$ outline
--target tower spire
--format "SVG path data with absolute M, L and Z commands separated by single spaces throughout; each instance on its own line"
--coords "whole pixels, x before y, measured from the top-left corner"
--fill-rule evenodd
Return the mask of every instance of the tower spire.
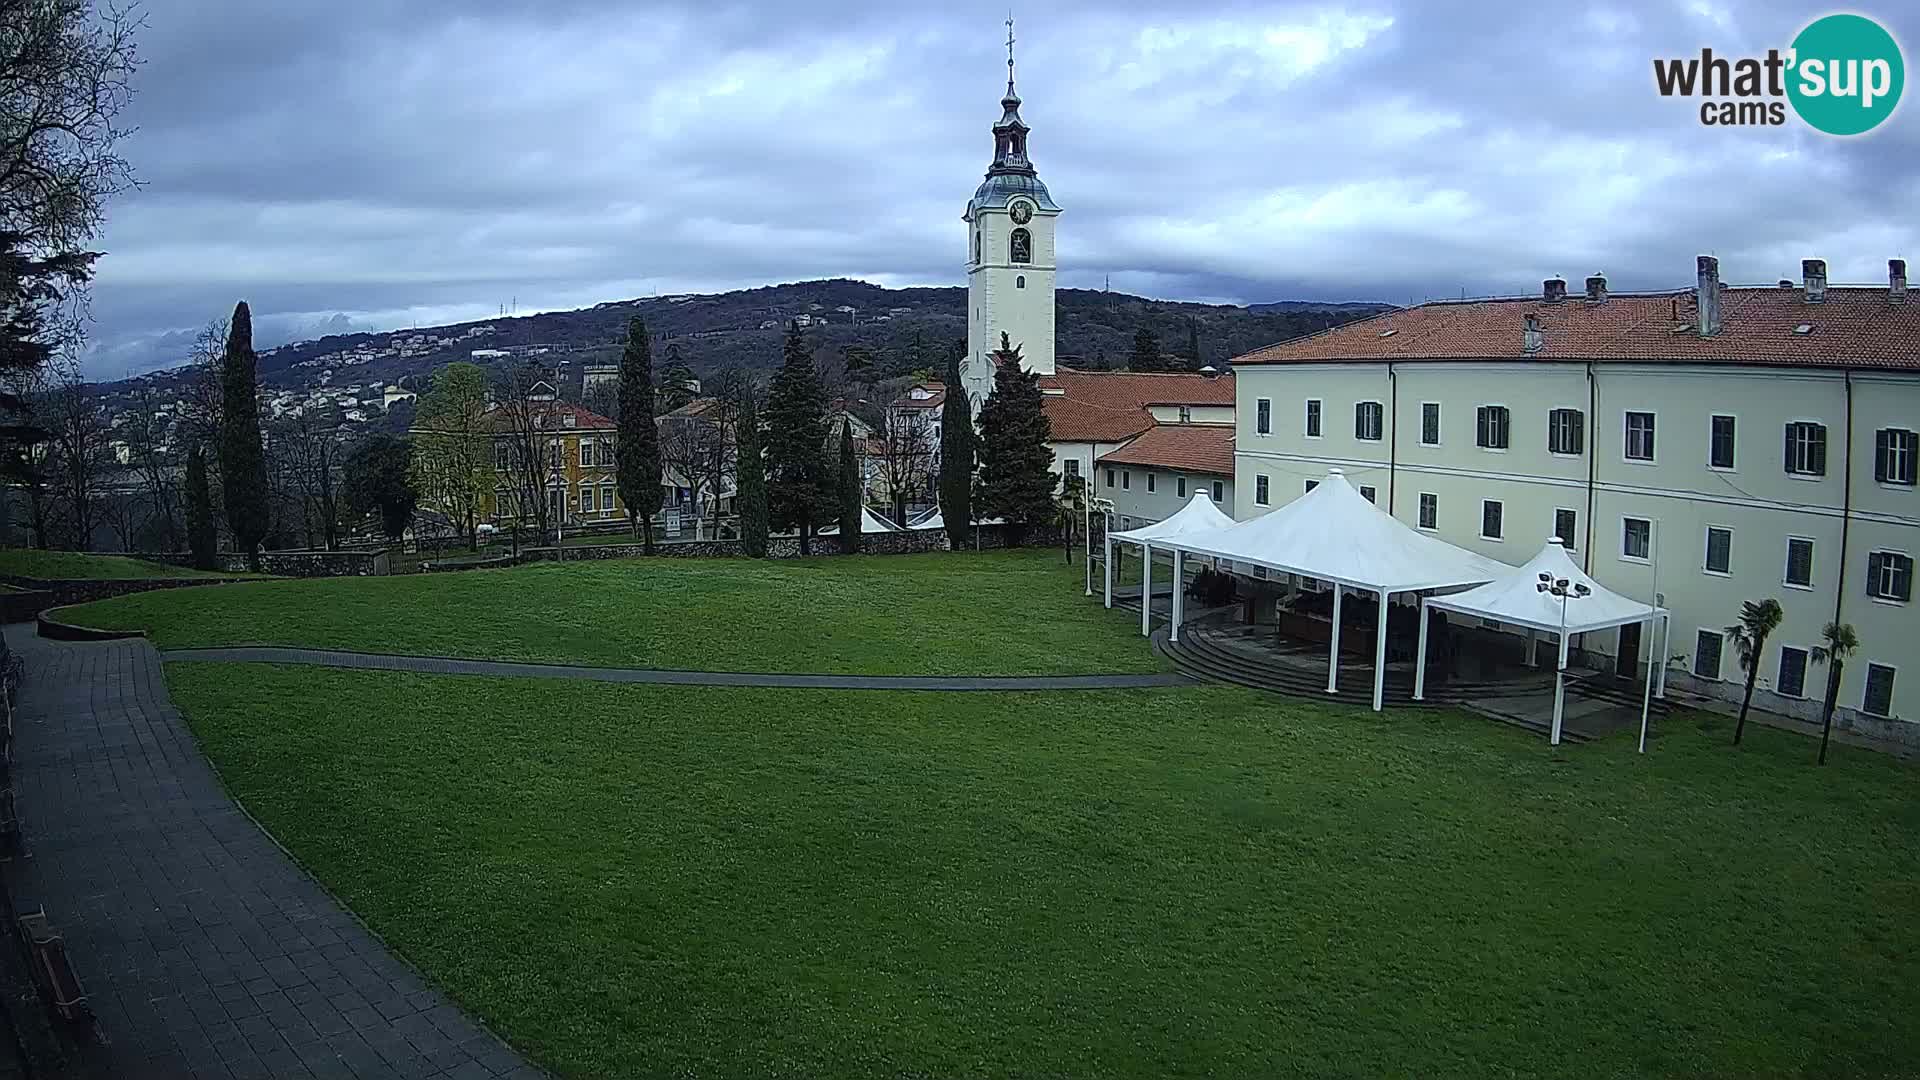
M 1008 59 L 1008 82 L 1007 97 L 1018 101 L 1014 88 L 1014 78 L 1015 66 L 1014 49 L 1015 43 L 1013 15 L 1010 11 L 1006 24 L 1008 31 L 1007 41 Z
M 1003 114 L 993 128 L 996 145 L 994 161 L 988 172 L 989 176 L 1009 173 L 1033 175 L 1033 169 L 1027 155 L 1027 136 L 1029 129 L 1022 119 L 1019 112 L 1021 101 L 1015 90 L 1015 48 L 1014 20 L 1010 12 L 1007 22 L 1008 79 L 1006 93 L 1002 100 Z

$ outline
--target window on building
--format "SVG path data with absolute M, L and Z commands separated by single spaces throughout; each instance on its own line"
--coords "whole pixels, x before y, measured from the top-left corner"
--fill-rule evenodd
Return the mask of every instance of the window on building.
M 1187 494 L 1187 484 L 1186 477 L 1176 477 L 1176 497 L 1184 499 Z
M 1729 415 L 1715 414 L 1710 419 L 1709 464 L 1711 468 L 1732 470 L 1735 466 L 1735 448 L 1736 418 Z
M 1913 569 L 1913 558 L 1901 553 L 1881 551 L 1869 553 L 1867 576 L 1867 592 L 1871 598 L 1903 602 L 1911 600 Z
M 1355 407 L 1355 438 L 1364 441 L 1380 441 L 1383 437 L 1383 405 L 1379 402 L 1358 402 Z
M 1257 505 L 1270 505 L 1269 477 L 1263 474 L 1256 477 L 1256 484 L 1255 501 Z
M 1015 228 L 1010 237 L 1011 254 L 1011 262 L 1025 264 L 1032 261 L 1032 245 L 1030 232 L 1024 228 Z
M 1646 560 L 1650 558 L 1651 544 L 1651 524 L 1649 519 L 1626 517 L 1623 521 L 1623 529 L 1621 547 L 1622 557 L 1635 560 Z
M 564 445 L 557 439 L 549 443 L 549 457 L 551 466 L 558 467 L 562 465 L 564 460 Z
M 1178 407 L 1177 415 L 1179 423 L 1187 424 L 1192 422 L 1192 414 L 1191 407 L 1183 405 Z
M 1305 404 L 1305 416 L 1304 429 L 1306 437 L 1317 438 L 1322 436 L 1321 422 L 1322 418 L 1322 402 L 1318 399 L 1306 399 Z
M 1437 495 L 1433 493 L 1421 493 L 1419 497 L 1418 516 L 1418 528 L 1430 530 L 1437 530 Z
M 1729 574 L 1732 537 L 1732 530 L 1724 527 L 1709 526 L 1706 531 L 1704 568 L 1708 573 L 1721 574 Z
M 595 511 L 595 488 L 583 486 L 579 490 L 579 508 L 581 513 L 591 513 Z
M 1584 414 L 1580 410 L 1563 408 L 1549 411 L 1549 453 L 1580 456 L 1584 451 Z
M 1377 503 L 1377 491 L 1376 487 L 1369 485 L 1362 485 L 1359 490 L 1363 497 L 1370 503 Z
M 1156 491 L 1156 474 L 1151 471 L 1146 471 L 1145 476 L 1146 488 L 1147 492 L 1152 493 Z
M 595 444 L 589 440 L 582 440 L 580 444 L 580 463 L 582 468 L 590 468 L 595 466 Z
M 617 509 L 615 498 L 616 488 L 612 485 L 604 485 L 599 489 L 600 501 L 600 507 L 603 513 L 613 513 Z
M 1026 284 L 1026 280 L 1023 274 L 1016 277 L 1016 289 L 1024 289 Z
M 1080 476 L 1080 463 L 1078 459 L 1070 458 L 1064 461 L 1065 476 L 1076 478 Z
M 1826 472 L 1826 429 L 1824 425 L 1812 422 L 1795 422 L 1785 425 L 1784 466 L 1787 474 L 1799 476 L 1824 476 Z
M 1787 542 L 1787 554 L 1783 581 L 1786 585 L 1807 588 L 1812 588 L 1812 579 L 1814 548 L 1814 540 L 1806 538 L 1790 537 Z
M 506 471 L 507 463 L 513 459 L 507 455 L 513 448 L 502 442 L 493 443 L 493 467 L 502 471 Z
M 1211 493 L 1212 501 L 1219 504 L 1224 502 L 1224 481 L 1214 481 L 1212 484 Z
M 1625 412 L 1623 456 L 1629 460 L 1650 462 L 1655 460 L 1655 415 L 1650 412 L 1630 412 Z
M 1481 535 L 1483 539 L 1498 540 L 1503 539 L 1503 523 L 1504 507 L 1502 502 L 1494 500 L 1482 500 L 1482 524 Z
M 1261 398 L 1256 401 L 1256 435 L 1271 435 L 1271 399 Z
M 1105 470 L 1105 485 L 1110 491 L 1115 485 L 1115 470 L 1110 467 Z
M 1436 402 L 1427 402 L 1422 404 L 1422 426 L 1421 441 L 1423 445 L 1436 446 L 1441 442 L 1441 404 Z
M 1890 428 L 1879 430 L 1876 434 L 1875 479 L 1882 483 L 1910 486 L 1916 485 L 1916 461 L 1920 454 L 1920 437 L 1913 430 Z
M 977 264 L 981 261 L 982 239 L 982 233 L 977 228 L 973 235 L 972 256 L 972 261 Z
M 1775 692 L 1781 695 L 1796 698 L 1804 697 L 1805 679 L 1809 656 L 1808 650 L 1790 646 L 1783 646 L 1780 651 L 1777 677 L 1775 681 Z
M 1721 676 L 1721 665 L 1724 642 L 1723 635 L 1716 631 L 1702 629 L 1697 632 L 1693 669 L 1693 674 L 1700 679 L 1718 680 Z
M 1563 547 L 1573 551 L 1578 545 L 1577 512 L 1568 508 L 1556 508 L 1554 520 L 1554 536 L 1559 539 Z
M 1130 489 L 1131 474 L 1129 470 L 1121 470 L 1121 487 L 1124 491 Z
M 1502 450 L 1509 448 L 1510 430 L 1510 416 L 1507 406 L 1487 405 L 1477 408 L 1476 445 L 1482 448 Z
M 1891 717 L 1895 669 L 1888 665 L 1869 663 L 1866 669 L 1867 675 L 1861 710 L 1868 714 L 1883 717 Z

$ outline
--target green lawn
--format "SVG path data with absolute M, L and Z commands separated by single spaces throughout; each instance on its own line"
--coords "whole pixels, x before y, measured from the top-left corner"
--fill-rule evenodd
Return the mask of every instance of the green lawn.
M 63 551 L 9 548 L 0 550 L 0 574 L 47 579 L 120 579 L 236 576 L 153 562 L 122 556 Z
M 586 561 L 427 575 L 288 581 L 135 595 L 64 609 L 61 617 L 90 627 L 147 629 L 160 648 L 259 643 L 432 655 L 711 670 L 899 674 L 1020 674 L 1160 671 L 1131 619 L 1083 597 L 1083 566 L 1065 567 L 1058 551 L 1024 551 L 794 560 L 640 559 Z
M 1913 768 L 1843 746 L 1819 769 L 1809 740 L 1761 727 L 1735 752 L 1724 718 L 1676 718 L 1644 758 L 1623 738 L 1555 753 L 1530 736 L 1460 714 L 1356 711 L 1220 688 L 1064 694 L 894 694 L 621 686 L 181 662 L 167 668 L 174 693 L 232 790 L 324 881 L 465 1006 L 560 1076 L 1825 1076 L 1914 1075 L 1920 1040 L 1920 807 Z

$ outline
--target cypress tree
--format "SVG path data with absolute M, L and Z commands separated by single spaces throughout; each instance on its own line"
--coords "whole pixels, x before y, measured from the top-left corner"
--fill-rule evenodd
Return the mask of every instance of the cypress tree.
M 197 442 L 189 448 L 186 466 L 186 511 L 188 540 L 193 566 L 199 570 L 217 570 L 217 530 L 204 451 Z
M 1136 372 L 1159 372 L 1166 371 L 1168 366 L 1162 355 L 1158 338 L 1150 327 L 1142 326 L 1136 333 L 1128 362 L 1128 370 Z
M 1001 349 L 995 353 L 996 368 L 993 393 L 982 408 L 980 420 L 980 488 L 977 511 L 984 517 L 1005 518 L 1009 545 L 1018 546 L 1027 527 L 1048 523 L 1058 515 L 1055 499 L 1057 480 L 1051 469 L 1053 456 L 1048 444 L 1051 434 L 1036 373 L 1024 371 L 1018 348 L 1011 346 L 1003 333 Z
M 760 427 L 756 408 L 751 393 L 743 393 L 740 405 L 737 441 L 737 488 L 742 548 L 747 557 L 764 558 L 767 552 L 768 520 L 767 492 Z
M 221 367 L 222 405 L 219 434 L 219 459 L 226 514 L 236 547 L 246 555 L 250 569 L 259 570 L 259 546 L 269 530 L 268 492 L 257 400 L 256 377 L 257 360 L 251 342 L 250 308 L 244 301 L 234 311 Z
M 620 416 L 617 427 L 616 474 L 618 490 L 636 534 L 643 538 L 643 552 L 653 554 L 653 517 L 660 511 L 664 494 L 661 485 L 661 454 L 655 421 L 655 399 L 650 338 L 644 320 L 637 316 L 630 319 L 618 377 Z
M 1189 333 L 1188 338 L 1187 354 L 1188 366 L 1193 370 L 1197 370 L 1204 365 L 1198 333 L 1197 318 L 1188 315 L 1187 324 Z
M 950 355 L 946 376 L 946 394 L 942 409 L 941 452 L 938 482 L 939 506 L 951 550 L 965 551 L 972 513 L 971 509 L 975 446 L 975 435 L 970 407 L 961 381 L 960 360 L 966 349 L 963 343 Z
M 810 352 L 796 322 L 791 324 L 785 343 L 783 364 L 771 382 L 768 405 L 768 438 L 766 451 L 769 515 L 773 528 L 798 531 L 801 555 L 811 554 L 811 536 L 832 510 L 831 473 L 826 454 L 825 394 Z
M 850 421 L 844 420 L 840 435 L 839 472 L 840 504 L 839 537 L 840 550 L 844 554 L 857 554 L 861 550 L 864 501 Z

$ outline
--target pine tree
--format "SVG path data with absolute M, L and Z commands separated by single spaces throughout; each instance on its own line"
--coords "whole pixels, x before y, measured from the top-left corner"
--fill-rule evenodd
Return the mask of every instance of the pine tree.
M 655 399 L 650 338 L 644 320 L 636 316 L 630 319 L 618 377 L 621 416 L 617 424 L 616 475 L 618 490 L 636 534 L 643 538 L 643 552 L 653 554 L 653 516 L 660 511 L 664 495 L 661 483 L 661 454 L 655 418 Z
M 1150 327 L 1142 326 L 1136 333 L 1128 362 L 1128 370 L 1135 372 L 1160 372 L 1168 370 L 1168 366 L 1161 352 L 1158 337 Z
M 825 395 L 811 353 L 796 323 L 791 323 L 785 344 L 783 365 L 771 382 L 768 404 L 767 472 L 769 516 L 773 528 L 798 531 L 801 555 L 811 554 L 811 536 L 833 509 L 831 474 L 826 452 Z
M 1009 546 L 1018 546 L 1027 527 L 1046 524 L 1057 516 L 1055 501 L 1057 479 L 1051 470 L 1050 424 L 1044 410 L 1038 375 L 1024 370 L 1019 351 L 1003 333 L 1001 348 L 993 355 L 996 367 L 993 392 L 980 411 L 980 488 L 977 500 L 980 516 L 1005 518 Z
M 951 551 L 966 550 L 968 532 L 972 518 L 972 491 L 976 440 L 971 412 L 961 380 L 960 359 L 967 349 L 962 343 L 956 346 L 949 359 L 945 383 L 947 392 L 942 406 L 941 453 L 938 482 L 939 506 Z
M 222 488 L 229 527 L 238 550 L 244 553 L 252 570 L 259 570 L 259 546 L 269 530 L 268 490 L 258 410 L 256 382 L 257 361 L 251 342 L 250 309 L 243 301 L 235 309 L 221 367 L 222 402 L 219 448 Z
M 743 393 L 739 407 L 737 446 L 737 486 L 741 541 L 744 554 L 755 559 L 765 557 L 767 550 L 768 524 L 767 492 L 760 426 L 757 411 L 751 393 Z
M 840 550 L 844 554 L 857 554 L 861 550 L 864 501 L 863 492 L 850 421 L 844 419 L 839 441 L 839 480 L 840 502 L 839 537 Z
M 193 567 L 204 570 L 218 570 L 217 553 L 217 532 L 204 450 L 196 443 L 189 448 L 186 466 L 186 508 L 188 540 Z

